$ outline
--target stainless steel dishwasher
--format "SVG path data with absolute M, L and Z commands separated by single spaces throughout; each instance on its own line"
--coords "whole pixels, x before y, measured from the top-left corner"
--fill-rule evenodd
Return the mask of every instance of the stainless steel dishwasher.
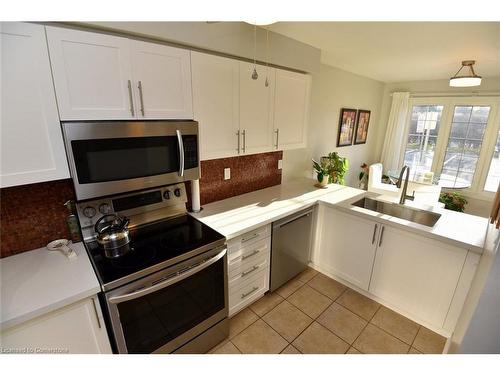
M 271 270 L 270 290 L 274 291 L 289 280 L 307 268 L 310 256 L 313 216 L 314 208 L 309 208 L 272 223 L 272 230 Z

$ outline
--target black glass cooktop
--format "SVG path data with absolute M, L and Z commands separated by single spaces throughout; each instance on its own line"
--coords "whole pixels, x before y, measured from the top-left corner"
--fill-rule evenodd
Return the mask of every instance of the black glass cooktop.
M 144 276 L 148 273 L 141 272 L 153 266 L 166 262 L 165 267 L 178 262 L 174 259 L 179 257 L 178 261 L 188 257 L 197 255 L 200 248 L 218 242 L 224 243 L 224 236 L 189 215 L 184 215 L 179 217 L 167 219 L 154 223 L 136 228 L 130 230 L 131 240 L 130 244 L 132 249 L 129 253 L 115 259 L 107 259 L 96 241 L 86 243 L 88 251 L 101 284 L 106 288 L 107 284 L 113 283 L 113 288 Z M 128 278 L 122 282 L 116 282 L 126 277 Z M 154 268 L 151 272 L 158 271 Z

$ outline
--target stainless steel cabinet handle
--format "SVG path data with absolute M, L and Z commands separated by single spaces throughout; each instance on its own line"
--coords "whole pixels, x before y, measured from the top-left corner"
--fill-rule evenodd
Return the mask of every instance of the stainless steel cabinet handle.
M 246 255 L 241 257 L 241 260 L 245 260 L 258 254 L 259 252 L 260 254 L 260 250 L 256 250 L 251 253 L 252 254 Z
M 257 237 L 258 235 L 259 237 L 259 233 L 253 233 L 251 236 L 246 238 L 242 238 L 241 242 L 246 242 L 252 239 Z
M 237 149 L 236 149 L 239 155 L 240 151 L 240 133 L 239 129 L 236 133 L 237 137 Z
M 219 260 L 226 255 L 227 249 L 223 249 L 220 253 L 208 259 L 203 261 L 181 273 L 166 279 L 160 282 L 156 283 L 148 287 L 137 290 L 130 293 L 114 297 L 109 298 L 109 303 L 117 304 L 123 302 L 135 299 L 154 292 L 161 289 L 174 284 L 183 280 L 201 271 L 206 268 L 215 263 Z
M 277 129 L 275 130 L 276 136 L 276 141 L 275 148 L 278 149 L 279 145 L 279 129 Z
M 382 243 L 383 236 L 385 227 L 383 226 L 382 225 L 380 237 L 378 245 L 380 247 Z
M 132 88 L 132 84 L 131 80 L 128 80 L 129 99 L 130 103 L 130 109 L 132 117 L 135 117 L 134 105 L 133 100 Z
M 95 314 L 97 319 L 98 327 L 100 330 L 101 328 L 101 326 L 100 317 L 98 313 L 96 303 L 94 298 L 91 298 L 93 305 Z
M 378 224 L 375 224 L 373 234 L 372 240 L 372 244 L 374 244 L 376 237 L 376 233 L 378 228 Z
M 177 137 L 179 149 L 179 169 L 178 174 L 181 178 L 184 174 L 184 158 L 185 160 L 184 151 L 184 147 L 183 142 L 182 135 L 180 130 L 176 130 Z
M 140 101 L 140 111 L 141 111 L 143 118 L 145 115 L 144 104 L 143 93 L 142 82 L 140 81 L 138 81 L 138 86 Z
M 242 131 L 243 139 L 243 145 L 242 150 L 244 154 L 246 150 L 246 130 L 244 130 Z
M 244 299 L 245 298 L 256 291 L 256 290 L 260 289 L 256 286 L 254 286 L 251 291 L 250 291 L 246 293 L 241 294 L 241 299 Z
M 257 265 L 255 266 L 253 266 L 250 270 L 242 272 L 241 275 L 241 277 L 244 277 L 254 272 L 261 267 Z

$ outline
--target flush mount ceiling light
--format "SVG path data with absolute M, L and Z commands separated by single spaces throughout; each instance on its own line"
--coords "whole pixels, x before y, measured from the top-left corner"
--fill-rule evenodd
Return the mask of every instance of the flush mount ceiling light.
M 467 60 L 462 62 L 462 66 L 452 78 L 450 78 L 449 85 L 452 87 L 466 87 L 479 86 L 481 83 L 481 76 L 477 75 L 474 70 L 473 65 L 475 64 L 475 60 Z M 458 76 L 459 72 L 465 67 L 469 67 L 469 75 Z
M 252 21 L 243 21 L 245 22 L 252 25 L 259 26 L 268 26 L 277 22 L 275 20 L 262 18 L 263 19 L 260 19 Z

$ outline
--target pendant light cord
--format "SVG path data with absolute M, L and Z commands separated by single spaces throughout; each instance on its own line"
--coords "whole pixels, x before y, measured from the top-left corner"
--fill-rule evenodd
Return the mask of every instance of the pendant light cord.
M 254 25 L 254 70 L 256 67 L 256 55 L 257 43 L 256 38 L 257 40 L 257 27 L 258 26 Z

